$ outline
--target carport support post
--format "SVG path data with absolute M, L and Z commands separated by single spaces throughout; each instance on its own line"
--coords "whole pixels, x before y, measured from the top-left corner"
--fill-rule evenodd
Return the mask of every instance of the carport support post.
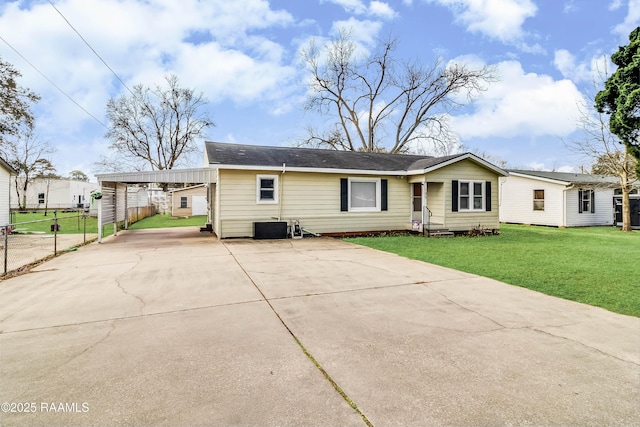
M 98 215 L 98 243 L 102 243 L 103 225 L 103 218 L 101 206 L 101 200 L 99 199 L 95 199 Z
M 8 242 L 9 226 L 5 226 L 3 229 L 4 233 L 4 271 L 5 275 L 7 273 L 8 265 Z

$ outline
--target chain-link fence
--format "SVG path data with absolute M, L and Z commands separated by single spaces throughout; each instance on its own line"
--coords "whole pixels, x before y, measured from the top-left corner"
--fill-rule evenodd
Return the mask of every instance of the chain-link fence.
M 89 210 L 69 212 L 12 212 L 11 217 L 12 223 L 4 226 L 0 226 L 0 264 L 0 275 L 3 276 L 10 272 L 18 270 L 37 262 L 60 253 L 76 250 L 78 246 L 97 239 L 98 233 L 98 225 L 97 218 L 89 214 Z M 128 223 L 132 223 L 154 213 L 151 207 L 130 208 Z M 103 237 L 113 233 L 113 223 L 103 227 Z M 125 225 L 119 224 L 120 228 Z

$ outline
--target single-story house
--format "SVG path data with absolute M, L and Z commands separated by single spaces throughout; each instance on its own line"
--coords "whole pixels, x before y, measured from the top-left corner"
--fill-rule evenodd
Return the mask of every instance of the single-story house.
M 254 223 L 273 221 L 297 221 L 304 230 L 318 234 L 407 230 L 423 231 L 446 229 L 455 232 L 463 232 L 479 226 L 488 229 L 499 229 L 498 198 L 496 191 L 499 177 L 508 175 L 505 171 L 470 153 L 439 157 L 378 153 L 349 152 L 330 150 L 245 145 L 205 142 L 205 165 L 216 171 L 216 182 L 210 186 L 211 222 L 213 230 L 220 238 L 250 236 L 255 236 Z
M 471 153 L 466 153 L 440 157 L 416 155 L 373 153 L 205 142 L 204 167 L 196 169 L 100 174 L 98 178 L 104 192 L 117 194 L 126 184 L 148 182 L 207 184 L 208 228 L 220 238 L 257 237 L 261 234 L 281 236 L 283 226 L 297 224 L 306 232 L 317 234 L 338 234 L 409 230 L 420 232 L 439 231 L 463 232 L 478 227 L 491 230 L 499 229 L 498 194 L 498 178 L 507 176 L 507 172 Z M 109 209 L 110 198 L 104 197 L 102 209 Z M 117 195 L 113 203 L 120 204 Z M 271 225 L 279 229 L 274 234 Z
M 619 180 L 615 177 L 599 175 L 523 170 L 509 170 L 509 176 L 500 179 L 500 222 L 563 227 L 613 225 L 615 220 L 613 199 L 615 187 L 619 187 Z
M 11 186 L 11 177 L 18 174 L 16 170 L 2 158 L 0 158 L 0 227 L 10 223 L 10 194 L 12 189 Z
M 183 188 L 173 189 L 169 191 L 171 198 L 171 215 L 174 217 L 187 217 L 199 215 L 207 215 L 207 184 L 198 184 L 200 185 L 191 186 Z
M 66 179 L 56 179 L 36 178 L 31 180 L 27 188 L 26 197 L 26 209 L 30 210 L 39 209 L 78 209 L 89 208 L 91 203 L 90 193 L 95 190 L 99 189 L 99 184 L 89 182 Z M 24 195 L 22 190 L 24 181 L 24 177 L 12 177 L 11 205 L 11 209 L 18 209 L 22 203 Z M 18 184 L 18 192 L 16 192 L 16 179 Z

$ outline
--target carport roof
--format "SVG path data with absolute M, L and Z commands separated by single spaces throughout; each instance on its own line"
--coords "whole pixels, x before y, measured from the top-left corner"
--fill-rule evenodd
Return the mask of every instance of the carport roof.
M 215 182 L 216 176 L 216 171 L 209 168 L 196 168 L 192 169 L 178 169 L 154 171 L 124 172 L 119 173 L 97 174 L 98 182 L 114 182 L 130 184 L 155 183 L 211 183 Z

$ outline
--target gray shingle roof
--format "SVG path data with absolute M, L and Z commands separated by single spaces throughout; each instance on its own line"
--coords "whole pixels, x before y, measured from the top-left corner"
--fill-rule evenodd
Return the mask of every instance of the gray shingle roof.
M 205 142 L 205 147 L 210 164 L 249 166 L 281 167 L 284 163 L 288 167 L 338 169 L 382 171 L 404 171 L 428 168 L 462 155 L 439 157 L 416 155 L 354 152 L 319 149 L 248 145 L 213 142 Z
M 553 172 L 543 171 L 521 170 L 507 170 L 511 173 L 516 173 L 542 178 L 576 184 L 608 184 L 619 185 L 619 179 L 615 177 L 602 175 L 582 174 L 575 173 Z

